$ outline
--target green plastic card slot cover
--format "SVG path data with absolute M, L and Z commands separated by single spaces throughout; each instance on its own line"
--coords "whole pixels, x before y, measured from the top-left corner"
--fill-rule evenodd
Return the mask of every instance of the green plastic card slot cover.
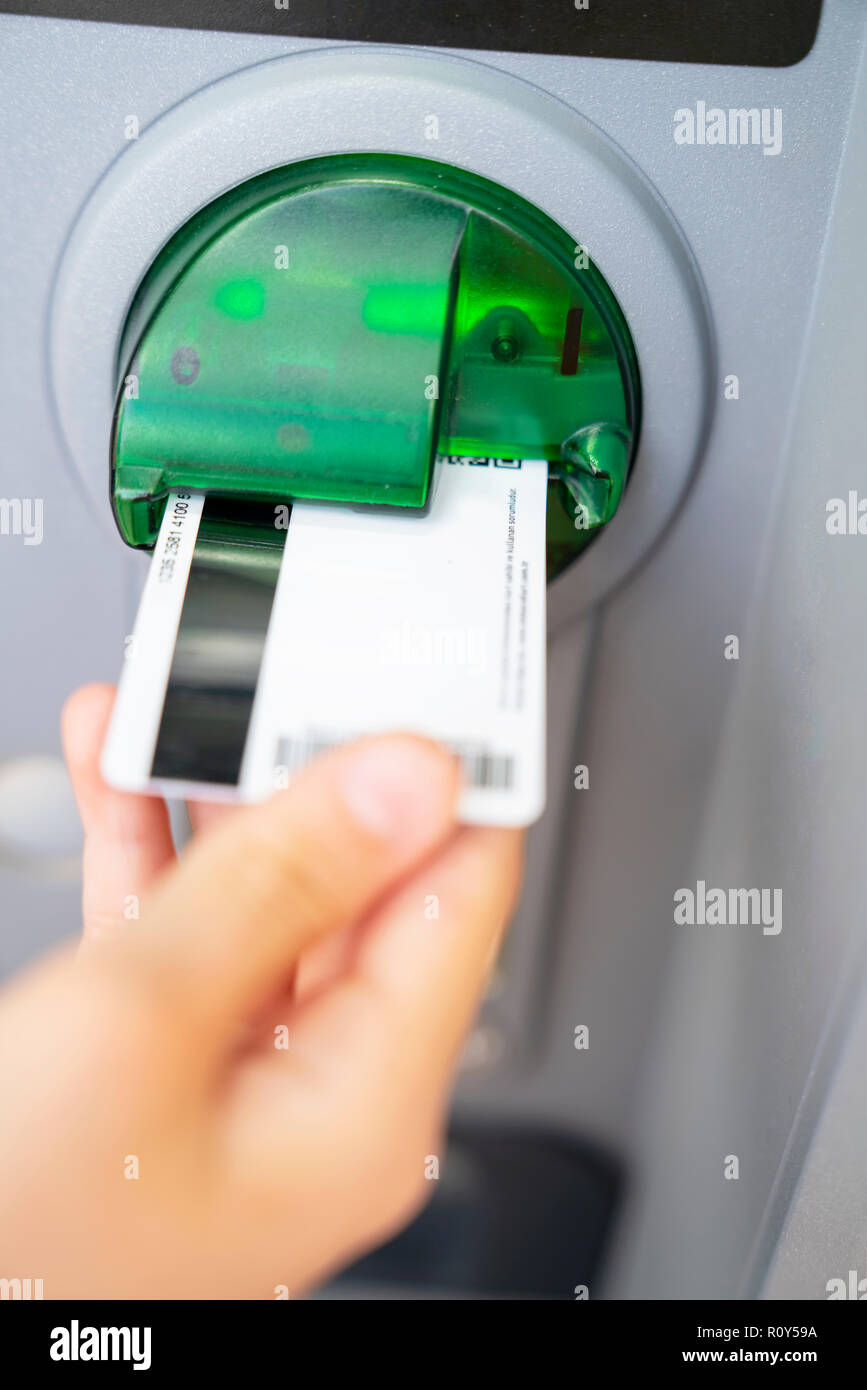
M 153 546 L 169 491 L 189 488 L 231 498 L 283 501 L 305 499 L 423 509 L 436 455 L 548 459 L 549 465 L 547 556 L 549 576 L 566 566 L 614 515 L 635 449 L 640 407 L 637 362 L 627 326 L 610 288 L 579 245 L 541 211 L 497 185 L 447 165 L 397 156 L 355 155 L 297 163 L 248 181 L 200 211 L 164 248 L 135 296 L 120 344 L 112 458 L 112 503 L 121 534 L 132 546 Z

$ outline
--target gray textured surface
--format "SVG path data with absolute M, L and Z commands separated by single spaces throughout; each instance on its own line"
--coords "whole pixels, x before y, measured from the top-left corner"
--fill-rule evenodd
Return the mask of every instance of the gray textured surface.
M 863 932 L 864 753 L 859 743 L 863 682 L 864 540 L 825 537 L 825 500 L 860 484 L 866 416 L 852 284 L 865 281 L 851 231 L 866 129 L 850 112 L 864 42 L 865 8 L 854 0 L 828 0 L 816 49 L 794 69 L 756 70 L 513 56 L 485 60 L 540 86 L 593 122 L 656 189 L 696 260 L 719 353 L 713 424 L 696 481 L 667 534 L 589 624 L 561 624 L 552 653 L 552 806 L 533 838 L 531 868 L 498 1013 L 508 1040 L 501 1066 L 466 1077 L 458 1103 L 470 1111 L 549 1119 L 613 1146 L 632 1168 L 633 1199 L 606 1291 L 615 1294 L 716 1297 L 757 1288 L 795 1187 L 849 1005 L 837 987 Z M 0 230 L 5 309 L 2 325 L 0 495 L 45 498 L 45 540 L 41 548 L 0 540 L 5 666 L 0 758 L 57 751 L 56 714 L 65 691 L 86 678 L 115 678 L 143 567 L 99 520 L 52 423 L 47 382 L 48 310 L 54 275 L 77 215 L 124 145 L 123 118 L 135 112 L 144 126 L 210 81 L 292 49 L 280 40 L 0 18 L 3 126 L 0 175 L 8 210 Z M 726 938 L 673 926 L 672 892 L 701 875 L 731 884 L 783 886 L 785 926 L 779 938 Z M 0 966 L 7 971 L 76 926 L 76 887 L 1 870 Z M 717 105 L 782 107 L 784 152 L 772 159 L 753 148 L 676 147 L 672 113 L 701 99 Z M 823 1220 L 819 1201 L 788 1217 L 789 1264 L 776 1287 L 817 1289 L 851 1257 L 844 1217 Z M 682 390 L 685 383 L 664 303 L 643 347 Z M 635 246 L 631 224 L 610 225 L 611 249 L 595 248 L 601 264 L 624 265 Z M 722 1155 L 741 1155 L 740 1182 L 722 1184 Z M 590 764 L 591 791 L 572 792 L 572 766 Z M 740 375 L 740 401 L 723 401 L 721 374 Z M 574 1052 L 573 1026 L 591 1025 L 591 1051 Z M 723 661 L 723 638 L 741 635 L 741 661 Z M 856 1183 L 837 1186 L 856 1222 Z M 847 133 L 854 167 L 839 180 Z M 863 1144 L 865 1110 L 853 1121 Z
M 864 849 L 867 748 L 863 726 L 867 657 L 862 635 L 867 624 L 867 537 L 826 534 L 826 501 L 865 487 L 863 382 L 867 351 L 867 282 L 862 265 L 867 173 L 867 73 L 863 71 L 807 331 L 784 468 L 774 498 L 774 520 L 761 561 L 753 608 L 743 630 L 740 680 L 730 706 L 691 876 L 718 883 L 775 884 L 784 891 L 781 935 L 758 940 L 751 928 L 687 929 L 662 1008 L 662 1042 L 645 1102 L 646 1133 L 651 1136 L 645 1180 L 653 1187 L 653 1205 L 626 1243 L 625 1291 L 636 1293 L 659 1281 L 659 1249 L 670 1249 L 671 1287 L 679 1287 L 679 1269 L 701 1270 L 696 1292 L 711 1294 L 728 1286 L 727 1274 L 750 1247 L 741 1287 L 746 1294 L 759 1291 L 783 1220 L 787 1230 L 766 1289 L 770 1296 L 824 1297 L 826 1280 L 855 1266 L 867 1277 L 867 1088 L 864 1043 Z M 741 1180 L 722 1180 L 722 1155 L 740 1156 Z M 860 1020 L 837 1061 L 860 987 Z M 805 1160 L 808 1166 L 796 1208 L 785 1215 Z M 702 1270 L 710 1246 L 715 1262 Z M 782 1160 L 778 1140 L 789 1138 Z

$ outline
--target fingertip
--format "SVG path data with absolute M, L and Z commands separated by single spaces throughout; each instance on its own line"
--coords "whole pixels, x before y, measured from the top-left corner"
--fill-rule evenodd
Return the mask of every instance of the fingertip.
M 83 898 L 85 941 L 91 944 L 111 935 L 125 923 L 124 905 L 141 894 L 175 856 L 166 806 L 160 799 L 115 791 L 105 783 L 100 770 L 100 756 L 115 697 L 115 687 L 95 682 L 75 690 L 66 700 L 61 715 L 61 735 L 69 774 L 85 834 Z
M 116 694 L 115 687 L 105 683 L 92 683 L 77 689 L 68 697 L 61 714 L 61 735 L 72 787 L 86 834 L 98 834 L 105 843 L 114 843 L 116 853 L 124 843 L 142 844 L 153 838 L 158 863 L 168 856 L 170 844 L 164 803 L 160 799 L 116 791 L 105 783 L 100 768 L 101 753 Z
M 461 779 L 458 759 L 433 740 L 411 733 L 399 733 L 367 739 L 347 750 L 339 765 L 339 780 L 342 798 L 356 821 L 379 838 L 410 849 L 425 845 L 440 828 L 454 818 Z
M 60 717 L 62 745 L 71 774 L 76 768 L 97 764 L 115 696 L 115 687 L 106 683 L 90 683 L 73 691 L 64 704 Z

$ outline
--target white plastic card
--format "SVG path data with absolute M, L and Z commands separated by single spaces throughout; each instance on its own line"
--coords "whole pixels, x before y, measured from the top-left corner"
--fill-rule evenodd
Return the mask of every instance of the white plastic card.
M 466 823 L 524 825 L 536 820 L 544 807 L 546 599 L 545 550 L 547 463 L 450 457 L 436 462 L 429 508 L 423 513 L 308 503 L 293 506 L 236 779 L 215 784 L 191 771 L 188 756 L 183 777 L 152 777 L 153 757 L 180 619 L 179 588 L 197 562 L 192 512 L 177 543 L 176 498 L 169 499 L 102 763 L 107 780 L 124 788 L 200 798 L 258 800 L 285 785 L 305 762 L 328 747 L 372 733 L 397 730 L 421 732 L 452 748 L 461 758 L 465 780 L 459 814 Z M 153 576 L 164 572 L 168 544 L 175 562 L 168 583 Z M 191 726 L 184 750 L 195 758 L 196 728 Z

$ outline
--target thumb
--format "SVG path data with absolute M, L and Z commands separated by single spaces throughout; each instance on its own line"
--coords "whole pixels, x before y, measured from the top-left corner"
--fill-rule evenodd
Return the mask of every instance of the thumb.
M 210 1025 L 233 1022 L 264 1002 L 307 945 L 328 931 L 355 920 L 452 833 L 459 778 L 456 761 L 436 744 L 408 734 L 371 739 L 336 751 L 306 768 L 288 789 L 261 805 L 239 809 L 196 840 L 143 905 L 139 931 L 117 943 L 117 951 L 130 951 L 140 982 L 154 984 L 161 999 L 175 1007 L 175 1016 L 190 1023 Z

